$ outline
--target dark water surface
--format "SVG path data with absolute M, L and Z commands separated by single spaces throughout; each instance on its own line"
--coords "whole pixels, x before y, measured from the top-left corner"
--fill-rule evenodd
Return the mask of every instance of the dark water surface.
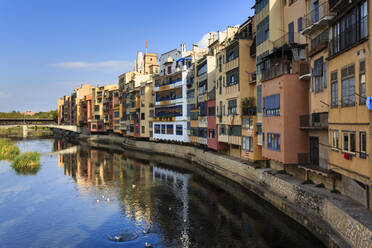
M 318 247 L 322 247 L 321 243 L 302 227 L 283 215 L 277 210 L 235 184 L 203 170 L 199 167 L 177 159 L 131 152 L 127 154 L 66 145 L 56 140 L 27 140 L 16 142 L 22 151 L 38 151 L 44 154 L 40 171 L 35 175 L 24 176 L 15 174 L 8 162 L 0 161 L 0 247 L 145 247 L 146 242 L 156 247 Z M 112 241 L 116 237 L 120 242 Z

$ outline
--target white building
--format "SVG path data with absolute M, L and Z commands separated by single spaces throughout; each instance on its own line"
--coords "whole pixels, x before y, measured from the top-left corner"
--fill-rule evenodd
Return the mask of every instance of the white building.
M 187 131 L 187 75 L 193 64 L 194 59 L 204 53 L 206 53 L 206 49 L 201 49 L 196 46 L 195 45 L 192 51 L 186 51 L 185 44 L 181 44 L 181 50 L 177 49 L 172 50 L 161 55 L 159 59 L 160 71 L 160 76 L 155 79 L 155 117 L 153 123 L 153 138 L 159 140 L 169 140 L 183 142 L 189 142 L 189 137 Z

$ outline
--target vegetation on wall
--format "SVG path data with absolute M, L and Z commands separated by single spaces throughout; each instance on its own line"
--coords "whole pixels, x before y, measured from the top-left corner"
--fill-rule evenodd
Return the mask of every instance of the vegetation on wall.
M 241 103 L 242 110 L 242 114 L 245 115 L 255 115 L 256 107 L 256 101 L 255 97 L 246 97 L 242 99 L 242 105 Z

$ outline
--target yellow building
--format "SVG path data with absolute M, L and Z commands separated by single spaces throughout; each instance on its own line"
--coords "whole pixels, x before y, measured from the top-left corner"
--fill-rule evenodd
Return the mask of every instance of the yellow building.
M 308 38 L 308 63 L 301 64 L 300 73 L 300 77 L 309 81 L 309 115 L 301 116 L 300 122 L 301 128 L 308 131 L 309 154 L 306 162 L 314 169 L 320 168 L 328 170 L 329 153 L 328 144 L 328 121 L 329 103 L 328 99 L 329 91 L 328 62 L 328 50 L 329 22 L 335 15 L 329 8 L 328 0 L 314 1 L 308 0 L 300 3 L 301 6 L 296 6 L 296 10 L 305 9 L 306 11 L 301 21 L 297 22 L 299 32 Z
M 154 115 L 153 110 L 154 112 L 154 81 L 152 77 L 147 80 L 141 83 L 140 90 L 140 104 L 141 102 L 140 111 L 140 118 L 141 134 L 141 138 L 145 138 L 148 139 L 152 137 L 152 118 Z
M 329 86 L 328 101 L 330 106 L 329 115 L 329 143 L 330 147 L 329 154 L 329 163 L 330 169 L 344 176 L 343 180 L 347 181 L 357 187 L 354 180 L 365 187 L 360 187 L 362 195 L 353 190 L 348 193 L 361 201 L 366 205 L 370 206 L 371 197 L 370 190 L 372 182 L 372 168 L 371 149 L 372 141 L 371 127 L 372 111 L 367 108 L 366 103 L 366 97 L 372 95 L 372 88 L 369 82 L 371 63 L 370 48 L 368 40 L 371 30 L 371 26 L 368 21 L 368 1 L 345 1 L 340 0 L 329 2 L 329 10 L 337 15 L 330 21 L 329 36 L 328 76 L 329 82 Z M 350 23 L 351 19 L 356 21 Z
M 250 51 L 255 49 L 254 36 L 254 23 L 253 18 L 250 18 L 238 28 L 231 28 L 231 34 L 229 34 L 229 27 L 224 49 L 217 53 L 216 92 L 216 99 L 218 135 L 218 142 L 228 144 L 228 154 L 236 157 L 257 160 L 261 160 L 260 148 L 253 143 L 254 139 L 257 139 L 255 131 L 246 129 L 242 132 L 242 122 L 243 118 L 245 123 L 248 121 L 256 121 L 255 112 L 249 112 L 250 108 L 254 107 L 254 100 L 252 105 L 245 104 L 255 97 L 255 92 L 254 81 L 252 77 L 255 73 L 256 69 L 255 57 Z M 253 128 L 253 126 L 244 125 L 245 128 Z

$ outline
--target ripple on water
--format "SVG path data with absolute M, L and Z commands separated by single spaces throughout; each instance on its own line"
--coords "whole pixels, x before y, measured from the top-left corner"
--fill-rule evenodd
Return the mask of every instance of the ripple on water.
M 138 238 L 139 236 L 138 232 L 131 230 L 127 229 L 123 231 L 118 233 L 113 234 L 108 236 L 108 239 L 114 242 L 126 242 L 134 240 Z

